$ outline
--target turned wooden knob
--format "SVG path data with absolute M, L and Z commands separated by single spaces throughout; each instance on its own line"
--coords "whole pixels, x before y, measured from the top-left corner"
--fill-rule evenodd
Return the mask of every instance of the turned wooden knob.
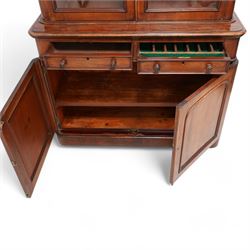
M 161 64 L 157 63 L 154 65 L 154 69 L 153 69 L 155 74 L 158 74 L 160 71 L 160 65 Z
M 115 69 L 117 65 L 117 60 L 114 58 L 112 58 L 111 63 L 111 70 L 115 70 Z
M 206 69 L 206 71 L 209 75 L 213 69 L 213 68 L 212 64 L 207 64 Z
M 66 59 L 62 59 L 60 63 L 60 68 L 64 68 L 67 63 L 67 60 Z

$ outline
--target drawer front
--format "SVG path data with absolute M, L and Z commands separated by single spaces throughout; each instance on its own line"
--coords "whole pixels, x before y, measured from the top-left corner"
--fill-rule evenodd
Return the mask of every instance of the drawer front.
M 69 70 L 73 69 L 82 70 L 131 70 L 132 68 L 132 59 L 128 57 L 117 57 L 119 58 L 111 57 L 104 58 L 102 57 L 45 57 L 44 60 L 45 60 L 45 64 L 48 69 L 56 69 Z
M 139 62 L 138 63 L 138 73 L 143 74 L 173 74 L 177 73 L 180 74 L 180 73 L 187 74 L 223 74 L 227 72 L 229 62 L 227 61 L 141 61 Z

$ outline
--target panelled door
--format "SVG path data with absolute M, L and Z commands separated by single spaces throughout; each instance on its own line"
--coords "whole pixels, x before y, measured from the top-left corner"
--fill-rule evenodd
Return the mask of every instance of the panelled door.
M 35 59 L 31 63 L 0 114 L 1 126 L 0 135 L 6 150 L 27 197 L 31 196 L 47 153 L 55 130 L 55 125 L 53 113 L 47 89 L 41 67 L 39 59 Z
M 170 182 L 172 185 L 178 177 L 208 148 L 214 145 L 219 138 L 222 127 L 231 90 L 236 69 L 237 63 L 231 67 L 228 74 L 212 79 L 178 105 L 176 111 L 176 117 L 175 132 L 173 146 L 172 164 Z
M 170 20 L 174 20 L 178 21 L 185 20 L 202 20 L 227 19 L 231 19 L 234 6 L 234 0 L 220 0 L 216 1 L 196 0 L 160 0 L 138 0 L 138 16 L 140 20 L 152 20 L 150 21 L 159 20 L 165 21 Z
M 135 16 L 135 0 L 73 0 L 46 0 L 40 0 L 40 4 L 44 18 L 47 20 L 52 21 L 95 21 L 129 20 L 133 20 Z

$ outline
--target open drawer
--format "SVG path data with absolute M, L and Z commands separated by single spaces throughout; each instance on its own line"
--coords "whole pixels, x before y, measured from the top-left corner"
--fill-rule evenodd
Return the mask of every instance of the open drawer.
M 204 42 L 200 43 L 196 42 L 191 43 L 185 42 L 181 43 L 180 42 L 176 43 L 140 43 L 138 66 L 138 73 L 145 74 L 174 74 L 178 73 L 189 74 L 224 74 L 228 71 L 228 67 L 230 63 L 230 59 L 227 55 L 223 47 L 223 43 L 215 42 Z
M 50 47 L 46 54 L 43 57 L 45 65 L 47 69 L 76 70 L 132 70 L 132 62 L 131 43 L 126 43 L 94 42 L 90 43 L 86 42 L 51 42 Z

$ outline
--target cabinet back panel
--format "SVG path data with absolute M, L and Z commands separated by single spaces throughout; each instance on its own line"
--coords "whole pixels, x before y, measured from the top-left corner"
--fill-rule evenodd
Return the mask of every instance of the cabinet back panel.
M 139 75 L 135 72 L 98 72 L 76 71 L 65 71 L 62 77 L 55 77 L 62 71 L 49 71 L 50 82 L 54 85 L 58 85 L 57 91 L 54 94 L 57 106 L 83 106 L 130 107 L 174 107 L 192 93 L 212 78 L 212 76 L 206 75 Z M 55 83 L 56 79 L 60 82 Z

